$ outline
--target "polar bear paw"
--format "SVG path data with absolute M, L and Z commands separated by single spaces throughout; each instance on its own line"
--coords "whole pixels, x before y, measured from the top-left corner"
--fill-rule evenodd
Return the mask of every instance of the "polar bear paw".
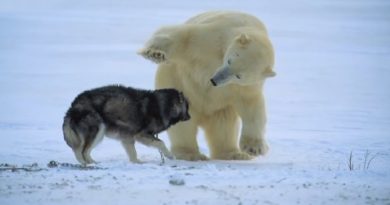
M 185 151 L 173 150 L 172 151 L 173 155 L 174 153 L 175 159 L 181 160 L 194 161 L 204 161 L 208 160 L 208 157 L 198 152 Z
M 151 48 L 147 48 L 137 52 L 145 58 L 154 62 L 158 64 L 163 62 L 166 61 L 166 56 L 165 52 L 157 49 Z
M 269 148 L 265 140 L 261 138 L 257 138 L 245 136 L 242 136 L 240 140 L 240 146 L 241 150 L 253 156 L 264 155 L 268 152 Z
M 253 157 L 250 155 L 244 152 L 240 151 L 232 151 L 234 152 L 225 153 L 221 153 L 220 156 L 216 156 L 212 158 L 214 158 L 224 160 L 251 160 Z

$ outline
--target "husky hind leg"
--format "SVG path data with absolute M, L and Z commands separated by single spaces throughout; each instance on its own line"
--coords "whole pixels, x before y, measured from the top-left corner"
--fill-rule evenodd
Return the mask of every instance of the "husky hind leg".
M 103 123 L 101 123 L 98 128 L 97 132 L 94 131 L 89 134 L 94 135 L 95 133 L 95 136 L 92 136 L 85 138 L 90 140 L 87 140 L 85 145 L 84 146 L 84 150 L 82 151 L 82 155 L 84 158 L 87 164 L 96 163 L 96 161 L 92 159 L 91 154 L 92 149 L 94 148 L 102 141 L 105 134 L 106 129 Z M 91 129 L 95 129 L 95 126 L 94 128 Z
M 141 163 L 141 162 L 137 157 L 137 153 L 135 147 L 135 139 L 134 141 L 133 137 L 127 137 L 121 141 L 122 144 L 125 149 L 130 161 L 134 163 Z
M 82 147 L 77 147 L 79 148 L 74 148 L 72 149 L 78 162 L 83 165 L 84 165 L 88 164 L 87 160 L 84 157 L 82 153 Z
M 77 160 L 83 165 L 87 164 L 94 163 L 94 161 L 90 155 L 91 151 L 101 140 L 104 135 L 105 131 L 103 121 L 98 113 L 91 109 L 85 108 L 71 108 L 67 113 L 64 122 L 63 127 L 65 140 L 69 146 L 73 149 Z
M 63 130 L 64 138 L 66 142 L 72 149 L 78 162 L 81 164 L 85 164 L 87 163 L 83 156 L 82 152 L 84 145 L 84 138 L 83 136 L 79 136 L 71 127 L 69 122 L 70 120 L 69 119 L 65 119 L 63 127 Z

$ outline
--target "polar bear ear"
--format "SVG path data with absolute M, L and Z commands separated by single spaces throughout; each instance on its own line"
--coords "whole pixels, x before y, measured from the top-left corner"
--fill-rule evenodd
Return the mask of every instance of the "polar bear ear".
M 263 75 L 266 77 L 272 77 L 276 76 L 276 73 L 269 67 L 268 67 L 264 70 Z
M 242 45 L 245 45 L 249 43 L 251 41 L 250 37 L 246 34 L 242 33 L 243 34 L 240 34 L 238 38 L 237 37 L 237 41 Z

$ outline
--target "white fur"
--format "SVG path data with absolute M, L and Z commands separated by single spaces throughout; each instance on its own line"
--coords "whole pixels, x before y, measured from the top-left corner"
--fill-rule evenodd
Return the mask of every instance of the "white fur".
M 198 126 L 202 127 L 205 131 L 212 158 L 219 159 L 251 159 L 249 155 L 241 151 L 238 146 L 238 117 L 240 117 L 243 123 L 241 131 L 240 146 L 243 151 L 251 152 L 255 155 L 266 153 L 268 148 L 264 135 L 266 119 L 264 100 L 262 92 L 265 79 L 275 75 L 273 71 L 274 58 L 273 49 L 264 26 L 257 18 L 247 14 L 235 12 L 206 12 L 190 19 L 185 24 L 163 27 L 157 31 L 140 51 L 141 55 L 160 64 L 156 76 L 156 88 L 175 88 L 183 92 L 190 102 L 190 110 L 191 120 L 179 123 L 168 130 L 173 152 L 177 158 L 189 160 L 203 160 L 207 158 L 199 152 L 196 137 Z M 213 87 L 210 80 L 218 77 L 217 87 Z M 224 73 L 224 77 L 218 76 L 218 73 Z

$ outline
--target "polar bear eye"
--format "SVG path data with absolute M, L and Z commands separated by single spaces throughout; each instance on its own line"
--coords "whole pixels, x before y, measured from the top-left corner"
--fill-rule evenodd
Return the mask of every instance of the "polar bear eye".
M 231 59 L 228 59 L 227 63 L 229 64 L 227 65 L 231 65 Z
M 237 74 L 234 76 L 238 79 L 241 79 L 241 76 L 238 74 Z

